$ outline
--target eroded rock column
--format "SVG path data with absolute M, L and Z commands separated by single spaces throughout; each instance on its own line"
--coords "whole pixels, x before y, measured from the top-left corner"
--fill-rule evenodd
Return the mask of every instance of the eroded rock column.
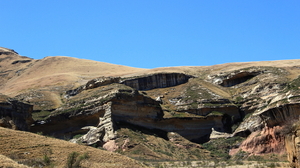
M 116 137 L 116 134 L 114 130 L 112 117 L 111 112 L 111 107 L 112 103 L 110 102 L 106 103 L 108 104 L 103 105 L 104 109 L 105 109 L 105 113 L 103 117 L 99 117 L 99 123 L 97 127 L 89 126 L 82 128 L 83 129 L 89 129 L 89 132 L 77 140 L 77 142 L 82 142 L 88 144 L 86 145 L 91 145 L 99 142 L 102 144 L 103 144 Z

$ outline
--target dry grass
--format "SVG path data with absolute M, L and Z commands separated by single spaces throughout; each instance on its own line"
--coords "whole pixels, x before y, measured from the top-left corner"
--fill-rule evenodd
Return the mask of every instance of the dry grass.
M 0 93 L 13 97 L 21 94 L 26 95 L 31 95 L 33 90 L 43 94 L 43 97 L 31 96 L 27 96 L 28 100 L 24 100 L 34 105 L 34 110 L 50 110 L 60 107 L 64 101 L 63 95 L 66 90 L 74 89 L 75 88 L 86 83 L 87 81 L 100 76 L 119 76 L 124 77 L 137 76 L 162 72 L 173 72 L 184 73 L 198 77 L 199 80 L 197 84 L 202 86 L 215 93 L 225 98 L 229 98 L 233 95 L 230 90 L 219 87 L 204 81 L 208 74 L 217 74 L 221 72 L 226 72 L 256 66 L 261 66 L 282 67 L 291 73 L 288 76 L 289 79 L 295 79 L 300 72 L 300 60 L 265 61 L 257 62 L 235 63 L 231 63 L 209 66 L 190 66 L 168 67 L 164 67 L 152 69 L 143 69 L 111 64 L 107 63 L 69 57 L 58 56 L 52 57 L 48 57 L 38 60 L 31 59 L 27 57 L 22 57 L 16 54 L 9 55 L 0 55 L 0 75 L 2 75 L 0 79 Z M 175 90 L 165 89 L 158 90 L 148 94 L 152 97 L 156 97 L 160 95 L 165 95 L 165 100 L 182 95 L 183 86 L 175 86 Z M 14 62 L 21 60 L 31 60 L 30 62 L 11 64 Z M 44 104 L 40 104 L 40 102 L 44 102 Z
M 27 132 L 17 131 L 0 127 L 0 154 L 14 158 L 16 160 L 42 160 L 46 154 L 50 159 L 50 163 L 55 167 L 62 167 L 66 166 L 67 160 L 68 155 L 73 152 L 76 152 L 80 154 L 86 154 L 90 157 L 82 162 L 82 165 L 86 167 L 144 167 L 140 164 L 134 160 L 116 153 L 109 152 L 91 147 L 76 144 L 65 141 L 39 135 Z M 0 157 L 0 163 L 6 162 L 7 158 Z
M 197 76 L 202 76 L 209 72 L 210 74 L 214 74 L 227 71 L 231 71 L 252 66 L 261 66 L 284 67 L 291 72 L 289 78 L 295 78 L 300 70 L 291 67 L 300 66 L 300 60 L 265 61 L 258 62 L 236 63 L 231 63 L 209 66 L 192 66 L 170 67 L 166 67 L 151 69 L 146 69 L 136 68 L 88 60 L 69 57 L 58 56 L 52 57 L 46 57 L 43 59 L 37 60 L 31 59 L 31 62 L 13 64 L 11 63 L 17 60 L 28 60 L 31 58 L 21 57 L 15 54 L 12 54 L 0 59 L 5 59 L 0 62 L 0 72 L 6 72 L 10 74 L 4 78 L 0 79 L 0 93 L 13 97 L 29 89 L 33 89 L 48 88 L 54 86 L 69 86 L 73 88 L 86 83 L 89 80 L 101 76 L 121 76 L 125 77 L 132 76 L 137 76 L 147 74 L 162 72 L 174 72 L 185 73 Z M 227 93 L 223 92 L 219 90 L 224 97 L 228 97 Z M 18 70 L 23 70 L 19 72 L 16 73 Z
M 61 85 L 76 84 L 80 85 L 91 79 L 101 76 L 119 76 L 124 75 L 128 73 L 132 73 L 143 70 L 143 69 L 124 66 L 111 64 L 107 63 L 88 60 L 74 58 L 68 57 L 57 56 L 55 57 L 47 57 L 43 59 L 39 60 L 32 60 L 30 67 L 26 67 L 30 63 L 19 64 L 21 65 L 16 65 L 15 69 L 12 66 L 11 70 L 15 70 L 20 68 L 27 68 L 20 75 L 16 75 L 6 82 L 6 85 L 0 88 L 0 92 L 9 95 L 14 96 L 20 91 L 30 88 L 38 88 L 57 85 Z M 10 63 L 21 58 L 16 56 L 11 56 L 11 58 L 0 64 L 7 65 L 2 67 L 4 68 L 8 65 L 12 65 Z
M 5 156 L 0 154 L 0 167 L 3 168 L 28 168 L 28 166 L 21 164 L 19 164 L 11 159 Z

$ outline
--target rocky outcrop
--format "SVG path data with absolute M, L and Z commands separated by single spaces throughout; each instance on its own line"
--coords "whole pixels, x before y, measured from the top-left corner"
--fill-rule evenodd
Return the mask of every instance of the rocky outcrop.
M 158 88 L 163 88 L 175 86 L 185 83 L 191 78 L 192 78 L 192 76 L 181 73 L 157 73 L 159 74 L 154 74 L 141 77 L 135 77 L 131 79 L 126 79 L 121 81 L 121 83 L 131 87 L 138 90 L 148 90 Z
M 230 87 L 238 85 L 247 81 L 249 81 L 251 85 L 250 79 L 251 79 L 257 76 L 261 76 L 263 74 L 272 74 L 272 76 L 274 76 L 287 73 L 285 71 L 285 70 L 279 68 L 269 67 L 251 67 L 249 68 L 231 71 L 229 72 L 222 72 L 218 74 L 216 74 L 208 75 L 207 80 L 208 81 L 212 83 L 220 85 L 224 87 Z
M 222 132 L 231 132 L 231 125 L 234 125 L 233 124 L 241 121 L 245 114 L 240 110 L 238 106 L 234 104 L 227 99 L 200 99 L 195 102 L 189 101 L 189 100 L 185 102 L 183 101 L 179 101 L 175 104 L 177 112 L 193 114 L 193 115 L 202 116 L 209 116 L 211 115 L 216 117 L 217 116 L 222 116 L 222 122 L 224 126 L 222 130 Z
M 65 97 L 68 98 L 72 96 L 74 96 L 78 94 L 84 90 L 86 90 L 96 88 L 102 86 L 108 85 L 114 83 L 118 83 L 120 82 L 120 78 L 118 76 L 117 78 L 113 77 L 98 77 L 100 78 L 96 78 L 89 81 L 84 85 L 81 86 L 75 89 L 66 91 L 66 93 Z
M 212 139 L 225 138 L 227 138 L 231 137 L 231 134 L 223 132 L 216 131 L 213 127 L 212 130 L 212 131 L 209 138 Z
M 185 108 L 183 108 L 183 106 L 177 108 L 176 111 L 181 112 L 187 112 L 193 114 L 199 115 L 201 116 L 205 116 L 215 112 L 228 115 L 232 118 L 232 122 L 236 122 L 241 120 L 243 116 L 243 114 L 241 114 L 238 107 L 234 105 L 223 105 L 217 106 L 219 105 L 213 106 L 201 106 L 201 104 L 196 108 L 190 108 L 189 106 L 185 106 Z
M 8 99 L 5 101 L 0 102 L 0 126 L 19 130 L 28 131 L 33 121 L 31 114 L 33 109 L 33 106 L 28 104 L 23 103 L 16 100 L 10 99 Z
M 257 68 L 253 69 L 245 70 L 241 70 L 235 71 L 228 73 L 223 73 L 215 75 L 209 76 L 208 75 L 208 80 L 215 84 L 217 84 L 225 87 L 229 87 L 237 85 L 246 81 L 264 72 L 262 71 L 258 71 Z
M 180 73 L 161 73 L 157 74 L 153 74 L 145 76 L 130 77 L 129 79 L 117 77 L 101 77 L 88 81 L 86 84 L 79 87 L 75 89 L 66 91 L 66 93 L 65 97 L 68 98 L 72 96 L 74 96 L 85 90 L 96 88 L 102 86 L 108 85 L 114 83 L 118 83 L 123 84 L 137 90 L 148 90 L 157 88 L 161 88 L 170 87 L 182 84 L 187 82 L 189 78 L 193 77 L 191 76 Z
M 291 165 L 289 165 L 293 168 L 299 168 L 300 166 L 300 130 L 299 121 L 293 126 L 295 127 L 289 127 L 290 131 L 285 137 L 285 145 L 287 153 L 287 158 Z
M 101 94 L 107 91 L 107 93 L 101 96 L 90 96 L 89 99 L 84 99 L 84 93 L 89 94 L 88 92 L 83 92 L 79 95 L 70 98 L 68 106 L 60 108 L 53 112 L 51 116 L 46 120 L 44 124 L 37 124 L 32 129 L 33 132 L 40 132 L 57 137 L 66 137 L 78 134 L 85 134 L 79 141 L 90 145 L 95 143 L 102 144 L 114 138 L 115 127 L 116 129 L 119 123 L 124 123 L 153 130 L 153 132 L 159 131 L 168 132 L 176 132 L 187 139 L 196 142 L 202 142 L 207 141 L 213 127 L 217 131 L 225 131 L 224 127 L 226 123 L 223 115 L 209 115 L 195 118 L 191 117 L 179 118 L 171 118 L 167 119 L 163 118 L 164 114 L 160 105 L 160 102 L 148 97 L 129 87 L 119 84 L 112 84 L 104 87 L 94 88 L 93 93 L 98 92 Z M 88 128 L 89 130 L 83 130 L 80 128 Z M 121 89 L 121 87 L 127 87 L 127 89 Z
M 116 137 L 116 133 L 114 129 L 114 126 L 111 114 L 111 102 L 108 103 L 104 105 L 105 112 L 103 117 L 99 117 L 99 123 L 97 127 L 89 126 L 81 128 L 84 129 L 89 129 L 89 132 L 75 141 L 80 142 L 90 145 L 95 144 L 99 142 L 102 145 L 110 140 L 115 138 Z
M 105 138 L 105 123 L 107 122 L 111 124 L 114 123 L 125 123 L 153 130 L 153 132 L 159 131 L 170 132 L 175 132 L 187 139 L 196 142 L 202 142 L 206 141 L 210 133 L 212 128 L 221 131 L 225 131 L 224 129 L 223 116 L 209 116 L 201 118 L 179 118 L 163 119 L 161 108 L 156 104 L 153 100 L 137 96 L 137 97 L 131 100 L 127 97 L 123 95 L 119 95 L 111 100 L 111 118 L 106 118 L 110 116 L 108 116 L 100 118 L 98 128 L 92 127 L 90 130 L 80 141 L 82 142 L 86 142 L 89 144 L 96 143 L 95 139 L 99 139 L 96 141 L 106 142 L 114 138 Z M 109 130 L 117 126 L 115 125 L 113 126 L 109 125 Z M 110 137 L 114 137 L 112 131 L 111 132 Z M 145 104 L 142 106 L 138 104 Z M 91 140 L 87 139 L 91 138 Z
M 261 131 L 259 130 L 256 131 L 251 133 L 247 138 L 247 139 L 243 141 L 239 147 L 231 150 L 230 153 L 232 155 L 236 154 L 239 150 L 244 151 L 250 154 L 251 155 L 256 155 L 272 153 L 283 154 L 286 152 L 284 145 L 285 147 L 284 128 L 281 126 L 277 126 L 271 127 L 265 126 Z
M 145 95 L 141 94 L 137 91 L 129 88 L 125 89 L 120 89 L 123 85 L 119 84 L 117 85 L 109 86 L 102 88 L 98 88 L 93 91 L 95 92 L 99 92 L 99 94 L 94 96 L 87 99 L 80 99 L 73 102 L 75 100 L 71 99 L 70 100 L 71 103 L 53 112 L 51 116 L 42 125 L 38 124 L 33 127 L 31 131 L 38 132 L 43 132 L 47 134 L 53 135 L 57 137 L 70 136 L 88 132 L 85 130 L 81 130 L 82 127 L 89 126 L 94 126 L 92 128 L 96 127 L 99 123 L 99 118 L 106 118 L 109 116 L 113 118 L 113 122 L 126 121 L 130 123 L 133 120 L 137 120 L 145 118 L 152 120 L 162 118 L 163 113 L 158 102 Z M 108 105 L 105 104 L 110 102 L 111 116 L 107 111 Z M 107 92 L 106 94 L 102 95 L 106 90 Z M 78 97 L 74 96 L 74 99 Z
M 200 143 L 201 142 L 206 142 L 211 132 L 212 128 L 214 128 L 219 131 L 224 131 L 224 125 L 222 121 L 223 116 L 206 116 L 208 117 L 200 118 L 194 118 L 190 117 L 182 118 L 175 118 L 156 120 L 143 119 L 141 120 L 131 120 L 130 123 L 136 125 L 140 126 L 154 130 L 162 130 L 166 132 L 175 132 L 179 134 L 185 138 L 191 141 Z
M 15 60 L 17 61 L 13 61 L 11 64 L 23 63 L 27 63 L 33 61 L 31 60 Z
M 239 126 L 234 133 L 234 135 L 248 136 L 250 133 L 255 131 L 260 130 L 266 126 L 271 127 L 273 127 L 279 125 L 283 125 L 288 123 L 296 118 L 298 118 L 300 114 L 300 106 L 299 102 L 294 104 L 284 104 L 277 106 L 279 107 L 267 108 L 262 111 L 258 111 L 248 118 L 245 119 Z

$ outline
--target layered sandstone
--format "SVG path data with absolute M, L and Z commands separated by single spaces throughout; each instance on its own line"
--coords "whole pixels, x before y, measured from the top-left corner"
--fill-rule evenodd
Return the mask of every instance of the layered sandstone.
M 70 99 L 70 103 L 64 107 L 58 109 L 47 119 L 45 124 L 38 124 L 38 126 L 35 126 L 31 129 L 35 132 L 43 131 L 46 134 L 54 134 L 59 137 L 69 134 L 69 136 L 73 134 L 77 134 L 79 132 L 86 132 L 81 130 L 81 128 L 87 126 L 92 126 L 96 127 L 99 123 L 99 117 L 109 119 L 113 118 L 114 122 L 123 121 L 131 122 L 131 120 L 138 119 L 149 118 L 150 120 L 154 120 L 163 117 L 163 113 L 158 102 L 126 86 L 119 84 L 113 84 L 111 85 L 97 88 L 91 91 L 96 94 L 90 98 L 89 92 L 84 92 Z M 111 114 L 108 116 L 106 110 L 108 106 L 104 104 L 110 102 L 109 108 L 111 109 Z M 84 94 L 86 94 L 86 100 Z
M 0 102 L 0 126 L 19 130 L 27 131 L 31 128 L 30 127 L 33 122 L 32 115 L 33 106 L 13 99 L 7 98 L 5 100 Z
M 258 155 L 272 153 L 280 154 L 284 154 L 286 150 L 285 149 L 285 141 L 284 128 L 281 126 L 277 126 L 271 127 L 265 126 L 260 132 L 260 130 L 253 132 L 248 136 L 246 140 L 244 140 L 238 148 L 234 149 L 233 148 L 230 152 L 231 155 L 237 154 L 236 153 L 241 150 L 246 152 L 250 154 L 251 155 Z
M 93 79 L 87 82 L 86 84 L 79 87 L 78 88 L 66 91 L 66 93 L 65 97 L 69 98 L 70 96 L 74 96 L 85 90 L 96 88 L 102 86 L 108 85 L 114 83 L 118 83 L 123 84 L 137 90 L 149 90 L 157 88 L 163 88 L 175 86 L 188 82 L 188 79 L 192 78 L 192 76 L 181 73 L 155 73 L 157 74 L 152 74 L 141 76 L 137 76 L 128 78 L 114 77 L 106 77 L 104 76 Z
M 149 90 L 157 88 L 164 88 L 174 86 L 176 86 L 187 82 L 192 76 L 181 73 L 159 73 L 155 74 L 138 77 L 134 77 L 130 79 L 126 79 L 121 81 L 121 83 L 131 87 L 138 90 Z
M 112 84 L 105 86 L 100 86 L 96 88 L 84 91 L 75 96 L 70 98 L 68 106 L 63 107 L 54 111 L 50 117 L 46 120 L 44 124 L 38 124 L 31 129 L 35 132 L 41 132 L 58 137 L 68 136 L 72 137 L 73 135 L 86 133 L 79 141 L 90 145 L 96 143 L 103 144 L 115 138 L 114 132 L 118 125 L 117 123 L 124 123 L 146 128 L 154 131 L 172 132 L 176 132 L 185 138 L 192 141 L 199 142 L 203 142 L 207 140 L 212 128 L 216 130 L 224 132 L 227 123 L 224 119 L 224 115 L 216 115 L 210 114 L 200 117 L 186 117 L 176 118 L 176 117 L 167 119 L 163 118 L 164 113 L 163 112 L 159 102 L 127 86 L 120 84 Z M 89 93 L 98 93 L 93 96 Z
M 298 118 L 300 114 L 300 105 L 299 103 L 296 103 L 292 104 L 284 104 L 280 105 L 277 107 L 267 108 L 263 111 L 259 111 L 243 121 L 234 133 L 236 135 L 246 135 L 246 136 L 252 132 L 259 130 L 260 130 L 266 126 L 271 127 L 273 127 L 279 125 L 284 125 Z
M 282 153 L 283 139 L 280 133 L 281 127 L 294 119 L 299 118 L 300 110 L 300 80 L 298 76 L 300 72 L 300 60 L 293 60 L 266 62 L 244 63 L 235 63 L 205 67 L 182 67 L 160 68 L 152 70 L 146 70 L 66 57 L 47 57 L 40 60 L 36 60 L 20 56 L 11 49 L 0 48 L 0 92 L 9 94 L 19 100 L 25 101 L 35 106 L 35 112 L 46 110 L 53 111 L 45 121 L 37 121 L 32 128 L 32 132 L 41 132 L 45 134 L 61 138 L 70 138 L 79 134 L 84 135 L 79 141 L 91 145 L 96 143 L 102 145 L 111 145 L 113 151 L 117 132 L 123 125 L 129 125 L 135 128 L 147 129 L 155 133 L 162 133 L 164 138 L 172 131 L 186 139 L 196 142 L 206 142 L 210 134 L 212 138 L 236 136 L 249 137 L 238 148 L 252 154 L 275 153 Z M 7 127 L 25 130 L 31 122 L 31 118 L 19 111 L 30 111 L 31 106 L 12 100 L 1 103 L 0 111 L 2 116 L 1 125 Z M 294 152 L 298 142 L 296 134 L 288 141 L 295 145 L 289 147 L 292 154 L 289 159 L 295 163 L 298 158 Z M 232 135 L 228 134 L 239 125 Z
M 300 166 L 300 131 L 299 120 L 293 127 L 289 128 L 290 130 L 290 131 L 285 137 L 285 145 L 287 152 L 288 157 L 287 158 L 291 165 L 290 166 L 294 168 L 299 168 Z

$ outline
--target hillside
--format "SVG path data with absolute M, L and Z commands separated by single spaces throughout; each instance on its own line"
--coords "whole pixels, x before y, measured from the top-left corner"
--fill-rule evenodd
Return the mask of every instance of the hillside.
M 13 97 L 21 94 L 29 95 L 34 93 L 30 92 L 34 89 L 36 96 L 41 95 L 43 100 L 51 102 L 49 106 L 45 107 L 47 109 L 51 109 L 59 107 L 62 103 L 59 94 L 64 91 L 83 84 L 92 79 L 101 76 L 117 76 L 140 71 L 143 71 L 144 69 L 130 67 L 94 61 L 61 56 L 51 57 L 46 57 L 39 60 L 35 60 L 24 56 L 20 56 L 14 51 L 1 47 L 0 48 L 0 77 L 1 75 L 0 84 L 0 93 Z
M 75 152 L 79 153 L 81 155 L 87 155 L 86 159 L 81 161 L 81 165 L 85 167 L 96 167 L 94 168 L 103 167 L 144 167 L 143 165 L 129 158 L 116 153 L 109 152 L 91 147 L 75 144 L 67 141 L 39 135 L 28 132 L 17 131 L 0 127 L 0 139 L 2 143 L 0 145 L 0 153 L 13 159 L 21 163 L 33 166 L 39 166 L 39 165 L 51 167 L 65 167 L 67 164 L 69 155 Z M 4 166 L 4 162 L 0 162 L 0 167 Z M 45 164 L 45 160 L 50 160 L 48 161 Z M 45 159 L 46 156 L 49 159 Z
M 150 166 L 159 166 L 162 161 L 174 162 L 199 161 L 195 165 L 202 165 L 205 161 L 212 162 L 213 166 L 229 165 L 233 162 L 247 161 L 252 162 L 254 158 L 272 164 L 276 164 L 286 167 L 281 162 L 286 160 L 285 137 L 285 133 L 289 128 L 291 122 L 296 122 L 300 113 L 300 60 L 287 60 L 235 63 L 230 63 L 217 65 L 192 67 L 187 66 L 177 67 L 164 67 L 152 69 L 141 69 L 63 56 L 48 57 L 38 60 L 18 55 L 15 51 L 0 47 L 0 126 L 15 129 L 24 130 L 53 137 L 47 139 L 67 139 L 89 150 L 99 148 L 119 153 L 141 161 Z M 57 163 L 63 163 L 67 159 L 56 158 L 56 153 L 50 157 Z M 10 156 L 4 149 L 0 154 Z M 73 151 L 62 152 L 65 156 Z M 33 158 L 42 158 L 41 153 Z M 64 141 L 61 147 L 70 143 Z M 31 136 L 36 134 L 22 132 Z M 10 147 L 3 144 L 3 149 Z M 35 135 L 40 138 L 43 136 Z

